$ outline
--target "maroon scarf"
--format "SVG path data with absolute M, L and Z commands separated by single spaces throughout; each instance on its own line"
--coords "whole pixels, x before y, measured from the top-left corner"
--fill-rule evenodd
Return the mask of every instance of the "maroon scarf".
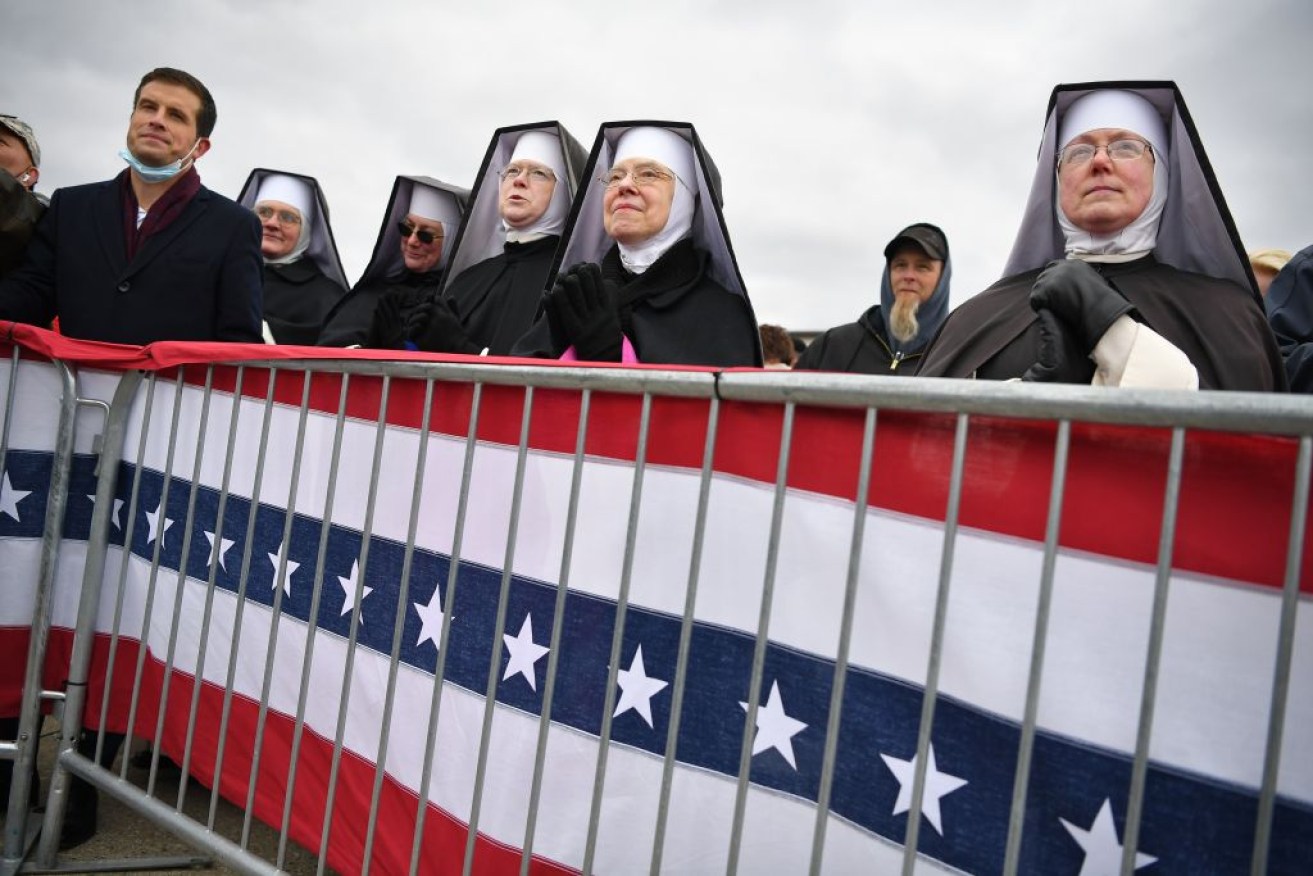
M 192 165 L 164 193 L 149 210 L 140 227 L 137 226 L 138 203 L 130 179 L 131 168 L 125 168 L 118 178 L 122 195 L 123 214 L 127 260 L 131 261 L 149 237 L 163 230 L 175 221 L 202 187 L 199 175 Z

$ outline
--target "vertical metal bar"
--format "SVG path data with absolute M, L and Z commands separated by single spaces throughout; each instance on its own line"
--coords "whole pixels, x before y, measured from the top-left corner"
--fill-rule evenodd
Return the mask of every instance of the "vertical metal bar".
M 483 384 L 474 383 L 470 415 L 467 435 L 446 591 L 443 598 L 443 618 L 440 640 L 443 644 L 437 651 L 426 743 L 417 804 L 416 825 L 409 868 L 411 874 L 418 872 L 424 827 L 429 801 L 432 772 L 448 650 L 444 645 L 449 641 L 450 627 L 455 600 L 466 516 L 478 430 Z
M 477 760 L 473 796 L 467 832 L 463 868 L 463 876 L 470 876 L 473 866 L 492 725 L 496 706 L 496 697 L 510 587 L 512 578 L 525 471 L 533 406 L 533 386 L 525 386 L 525 395 L 506 547 L 486 692 L 479 752 Z
M 20 348 L 15 345 L 11 354 L 10 369 L 6 399 L 4 410 L 3 424 L 0 428 L 0 473 L 6 471 L 6 461 L 11 429 L 11 425 L 15 402 L 16 385 L 20 362 Z
M 1055 567 L 1057 555 L 1070 442 L 1071 422 L 1062 419 L 1058 425 L 1043 558 L 1032 651 L 1013 791 L 1008 834 L 1005 849 L 1004 874 L 1014 876 L 1018 871 L 1039 700 L 1041 691 Z
M 363 612 L 364 587 L 367 579 L 381 461 L 387 430 L 387 418 L 391 387 L 391 375 L 383 374 L 380 404 L 375 436 L 374 452 L 366 503 L 366 512 L 361 535 L 361 549 L 357 565 L 358 572 L 349 627 L 343 676 L 324 812 L 324 821 L 321 836 L 317 874 L 322 875 L 325 870 L 331 832 L 333 811 L 336 798 L 336 789 L 350 704 L 350 697 L 361 616 Z M 404 607 L 400 604 L 398 610 L 404 613 Z
M 818 793 L 810 869 L 813 875 L 821 872 L 841 723 L 843 698 L 851 644 L 852 625 L 860 574 L 876 426 L 876 408 L 867 408 L 866 412 L 856 497 L 853 514 L 853 524 L 839 641 L 836 656 L 820 782 Z
M 117 582 L 117 589 L 98 726 L 106 726 L 117 664 L 118 648 L 121 632 L 123 607 L 128 584 L 128 572 L 133 554 L 133 545 L 136 529 L 136 520 L 146 444 L 156 385 L 156 372 L 151 372 L 147 377 L 147 389 L 144 411 L 141 424 L 128 505 L 127 523 L 122 528 L 124 533 Z M 103 446 L 97 466 L 103 478 L 107 466 L 118 467 L 120 459 L 112 457 Z M 143 372 L 131 372 L 139 386 Z M 132 732 L 134 716 L 129 716 L 128 733 Z M 123 757 L 122 769 L 126 771 L 128 757 Z M 120 378 L 120 387 L 127 378 L 126 374 Z M 126 410 L 123 415 L 125 422 L 128 415 Z M 131 408 L 130 401 L 125 407 Z
M 227 671 L 225 680 L 213 774 L 215 778 L 211 792 L 206 829 L 213 831 L 216 823 L 230 718 L 237 664 L 243 627 L 250 568 L 255 539 L 256 524 L 262 493 L 263 479 L 274 404 L 277 366 L 269 365 L 268 370 L 268 383 L 261 428 L 245 533 L 245 540 L 235 600 L 235 611 Z M 239 391 L 234 397 L 235 405 L 243 402 Z M 229 457 L 233 454 L 230 446 Z
M 189 781 L 189 773 L 201 690 L 204 686 L 204 672 L 208 649 L 208 642 L 214 597 L 217 584 L 217 570 L 221 566 L 227 502 L 230 490 L 232 465 L 239 422 L 245 367 L 240 365 L 237 367 L 223 471 L 216 515 L 213 546 L 211 551 L 204 604 L 197 651 L 196 668 L 189 710 L 183 757 L 180 764 L 176 811 L 182 813 Z M 221 775 L 216 773 L 214 783 L 216 789 L 221 785 Z M 216 743 L 221 748 L 225 740 L 221 734 Z M 197 449 L 204 441 L 203 436 Z
M 69 660 L 64 714 L 61 722 L 59 748 L 60 755 L 72 754 L 81 734 L 87 691 L 87 682 L 96 632 L 95 628 L 102 589 L 108 542 L 108 530 L 116 472 L 103 474 L 97 486 L 97 500 L 93 513 L 79 599 L 73 644 Z M 58 759 L 52 780 L 37 858 L 40 867 L 49 867 L 54 860 L 67 802 L 69 775 Z M 116 390 L 110 416 L 106 418 L 103 453 L 114 458 L 121 453 L 128 412 L 140 380 L 140 374 L 124 375 Z M 19 781 L 29 776 L 30 765 L 20 762 L 15 780 Z M 59 507 L 47 521 L 62 525 L 63 509 Z M 67 495 L 67 483 L 58 486 L 61 495 Z M 22 720 L 37 718 L 25 709 Z M 57 487 L 52 472 L 52 491 Z M 60 471 L 57 457 L 55 472 Z M 25 699 L 31 687 L 24 690 Z M 68 449 L 71 458 L 71 442 Z
M 600 826 L 602 804 L 610 742 L 617 677 L 622 656 L 622 650 L 641 506 L 642 490 L 650 428 L 652 395 L 645 392 L 641 411 L 638 442 L 635 457 L 633 483 L 619 591 L 616 600 L 616 610 L 598 745 L 598 753 L 585 853 L 582 871 L 587 874 L 592 872 Z
M 179 565 L 169 640 L 164 667 L 159 706 L 157 713 L 150 769 L 147 784 L 147 793 L 153 795 L 156 782 L 169 695 L 174 683 L 174 662 L 177 650 L 183 603 L 187 587 L 187 573 L 193 537 L 196 502 L 200 487 L 215 366 L 211 364 L 207 368 L 197 435 L 198 437 L 184 525 L 184 539 Z M 179 378 L 179 394 L 183 392 L 184 387 L 181 372 Z
M 284 593 L 290 591 L 286 570 L 292 529 L 295 517 L 300 475 L 305 444 L 313 372 L 302 371 L 302 396 L 299 409 L 297 434 L 294 443 L 293 457 L 278 560 L 275 568 L 273 601 L 270 613 L 270 627 L 264 664 L 265 669 L 262 685 L 254 737 L 254 747 L 249 777 L 240 846 L 248 848 L 263 749 L 264 731 L 267 718 L 281 622 L 281 609 Z
M 758 625 L 748 695 L 748 704 L 744 724 L 727 869 L 727 873 L 736 874 L 739 862 L 754 742 L 765 658 L 768 646 L 777 561 L 785 498 L 787 494 L 787 477 L 790 459 L 795 408 L 793 400 L 785 404 L 777 468 L 774 500 Z
M 378 750 L 363 852 L 363 875 L 367 876 L 372 866 L 372 854 L 388 750 L 393 709 L 408 602 L 411 571 L 425 476 L 434 387 L 434 378 L 426 379 L 423 411 L 418 437 L 418 446 L 406 543 L 404 550 L 397 607 L 394 618 L 394 630 L 379 738 Z
M 946 511 L 939 584 L 915 761 L 913 788 L 908 815 L 902 876 L 911 876 L 915 866 L 929 744 L 932 732 L 945 627 L 961 497 L 969 418 L 967 414 L 958 414 L 956 428 L 948 505 Z
M 556 681 L 560 647 L 577 519 L 577 512 L 585 459 L 586 442 L 591 403 L 591 390 L 584 388 L 582 394 L 564 536 L 562 556 L 556 595 L 536 750 L 520 869 L 521 876 L 528 876 L 532 857 L 546 753 Z
M 18 738 L 19 754 L 12 767 L 9 812 L 14 816 L 27 811 L 32 769 L 36 760 L 36 746 L 32 744 L 39 730 L 39 699 L 53 607 L 53 594 L 76 428 L 77 393 L 75 372 L 65 363 L 55 360 L 54 364 L 61 383 L 60 414 L 56 431 L 43 532 L 31 632 L 20 711 Z M 58 833 L 62 821 L 68 774 L 56 769 L 44 823 Z M 8 817 L 5 823 L 4 858 L 21 859 L 26 835 L 26 817 Z M 69 696 L 74 694 L 72 686 L 75 679 L 80 685 L 78 702 L 85 696 L 85 671 L 80 677 L 70 671 Z M 54 842 L 42 842 L 39 852 L 53 861 Z M 76 744 L 77 734 L 61 733 L 61 746 Z M 67 718 L 80 732 L 81 712 Z M 87 606 L 87 627 L 94 625 L 93 606 Z M 90 654 L 89 643 L 85 643 L 88 660 Z M 89 597 L 84 591 L 82 601 L 87 602 Z
M 138 638 L 139 644 L 130 696 L 127 729 L 129 733 L 135 732 L 146 658 L 150 645 L 151 621 L 159 575 L 160 559 L 167 526 L 168 502 L 171 491 L 182 396 L 183 369 L 179 368 L 174 396 L 166 459 L 157 511 L 158 517 L 147 584 L 140 632 Z M 141 447 L 144 451 L 149 424 L 142 422 Z M 125 756 L 120 765 L 120 778 L 126 779 L 128 760 Z M 98 740 L 94 758 L 99 764 L 103 746 Z M 158 381 L 152 381 L 151 388 L 153 393 Z M 138 464 L 139 472 L 143 463 L 140 458 Z M 124 556 L 125 568 L 129 558 Z
M 713 480 L 714 458 L 718 426 L 720 399 L 714 395 L 710 401 L 692 549 L 678 649 L 664 759 L 662 781 L 659 798 L 650 871 L 653 876 L 661 872 L 675 764 L 677 763 L 679 730 L 681 722 L 683 698 L 686 687 L 688 662 L 697 596 L 710 490 Z
M 314 649 L 317 636 L 317 622 L 323 586 L 327 552 L 332 520 L 350 384 L 350 373 L 343 373 L 327 484 L 318 547 L 311 602 L 307 622 L 304 654 L 285 796 L 281 821 L 276 865 L 281 871 L 285 866 L 301 741 L 304 730 L 306 705 L 310 683 Z
M 1293 487 L 1293 499 L 1288 544 L 1285 581 L 1283 587 L 1279 628 L 1262 784 L 1260 792 L 1251 873 L 1256 876 L 1266 873 L 1274 812 L 1295 635 L 1296 614 L 1299 602 L 1300 582 L 1310 489 L 1310 471 L 1313 466 L 1313 438 L 1304 435 L 1300 440 Z
M 1182 475 L 1185 440 L 1185 429 L 1178 427 L 1173 429 L 1163 519 L 1160 535 L 1159 552 L 1139 723 L 1128 803 L 1120 872 L 1128 874 L 1134 873 L 1147 770 L 1166 615 Z

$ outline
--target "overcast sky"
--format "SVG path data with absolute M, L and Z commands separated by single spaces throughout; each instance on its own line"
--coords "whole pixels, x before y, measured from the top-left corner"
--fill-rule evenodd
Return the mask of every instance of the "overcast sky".
M 1174 79 L 1181 88 L 1246 247 L 1299 249 L 1313 242 L 1309 160 L 1313 153 L 1313 4 L 1306 0 L 1208 0 L 1174 3 L 951 0 L 893 4 L 867 0 L 676 0 L 642 5 L 581 0 L 530 4 L 192 0 L 6 0 L 0 10 L 0 112 L 17 114 L 35 127 L 43 153 L 39 191 L 112 177 L 118 171 L 133 91 L 142 73 L 158 65 L 184 68 L 207 83 L 219 107 L 212 151 L 197 164 L 206 185 L 234 199 L 254 166 L 316 176 L 324 187 L 347 274 L 353 282 L 365 266 L 396 174 L 424 174 L 470 187 L 495 127 L 558 119 L 587 149 L 603 121 L 647 118 L 693 122 L 723 176 L 726 222 L 759 320 L 809 330 L 854 320 L 877 296 L 884 242 L 911 221 L 935 221 L 950 238 L 955 304 L 998 279 L 1020 220 L 1050 92 L 1057 83 L 1118 79 Z

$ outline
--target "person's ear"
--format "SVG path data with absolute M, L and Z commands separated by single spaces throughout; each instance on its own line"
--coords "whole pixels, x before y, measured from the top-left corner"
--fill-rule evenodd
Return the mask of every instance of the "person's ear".
M 34 188 L 39 179 L 39 169 L 34 166 L 27 169 L 18 179 L 19 183 L 30 189 Z
M 210 138 L 203 137 L 198 139 L 195 149 L 192 156 L 192 162 L 198 160 L 209 151 L 211 145 Z

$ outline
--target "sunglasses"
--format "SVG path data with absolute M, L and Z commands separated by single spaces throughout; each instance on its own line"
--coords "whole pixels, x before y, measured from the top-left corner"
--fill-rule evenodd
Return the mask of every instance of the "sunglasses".
M 413 235 L 417 236 L 421 244 L 427 245 L 431 244 L 436 240 L 442 239 L 444 233 L 420 229 L 407 222 L 403 221 L 397 223 L 397 228 L 403 241 L 408 239 Z

